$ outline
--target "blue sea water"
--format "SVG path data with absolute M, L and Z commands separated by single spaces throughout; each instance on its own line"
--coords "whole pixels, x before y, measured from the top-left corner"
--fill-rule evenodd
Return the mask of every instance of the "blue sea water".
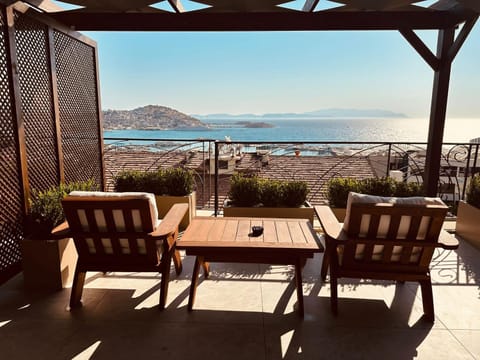
M 233 141 L 290 141 L 294 142 L 303 141 L 320 141 L 324 142 L 335 141 L 353 142 L 357 141 L 374 142 L 426 142 L 428 131 L 428 119 L 397 118 L 379 119 L 336 119 L 323 119 L 289 120 L 285 119 L 277 120 L 262 120 L 273 125 L 273 128 L 243 128 L 234 125 L 239 120 L 215 120 L 203 121 L 214 124 L 222 124 L 222 128 L 214 128 L 202 130 L 121 130 L 105 131 L 104 137 L 139 139 L 209 139 L 224 140 L 227 135 Z M 480 119 L 448 119 L 446 123 L 443 142 L 468 142 L 472 139 L 480 136 Z

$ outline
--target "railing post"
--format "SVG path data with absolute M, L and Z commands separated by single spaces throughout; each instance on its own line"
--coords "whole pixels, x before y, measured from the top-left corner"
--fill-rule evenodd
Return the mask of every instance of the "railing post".
M 218 215 L 218 210 L 219 206 L 218 202 L 219 198 L 218 179 L 218 169 L 219 149 L 219 145 L 218 141 L 215 141 L 215 161 L 214 167 L 215 171 L 215 180 L 214 184 L 215 190 L 215 207 L 214 214 L 216 218 Z
M 387 160 L 386 171 L 386 175 L 387 179 L 389 177 L 390 163 L 391 159 L 391 155 L 392 143 L 388 143 L 388 153 Z
M 471 143 L 468 148 L 468 154 L 467 158 L 466 163 L 464 174 L 464 181 L 463 186 L 461 199 L 464 200 L 465 198 L 466 189 L 467 181 L 469 174 L 469 169 L 471 157 L 472 149 L 473 145 Z

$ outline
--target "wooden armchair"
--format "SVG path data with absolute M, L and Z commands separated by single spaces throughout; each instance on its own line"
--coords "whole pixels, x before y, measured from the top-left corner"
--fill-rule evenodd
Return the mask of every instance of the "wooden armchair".
M 331 298 L 332 313 L 337 314 L 338 306 L 337 280 L 342 277 L 405 281 L 418 281 L 421 287 L 424 315 L 430 321 L 434 322 L 434 307 L 429 267 L 435 248 L 454 249 L 458 248 L 458 242 L 453 236 L 442 230 L 442 225 L 448 208 L 439 198 L 388 198 L 350 193 L 347 208 L 347 213 L 344 224 L 339 223 L 331 210 L 328 206 L 316 206 L 315 210 L 325 233 L 326 249 L 322 265 L 321 276 L 324 281 L 330 268 Z
M 80 306 L 85 278 L 87 271 L 132 271 L 161 272 L 160 300 L 159 307 L 163 310 L 166 302 L 171 262 L 173 260 L 177 274 L 181 273 L 182 267 L 180 256 L 175 247 L 178 234 L 178 226 L 188 208 L 188 204 L 175 204 L 161 221 L 157 219 L 158 215 L 154 195 L 146 193 L 120 193 L 82 192 L 76 191 L 67 196 L 62 202 L 67 221 L 56 228 L 52 233 L 57 237 L 72 237 L 78 253 L 78 257 L 70 299 L 70 307 Z

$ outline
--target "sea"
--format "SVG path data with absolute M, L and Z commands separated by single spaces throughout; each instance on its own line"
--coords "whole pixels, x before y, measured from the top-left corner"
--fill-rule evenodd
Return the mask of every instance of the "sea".
M 104 136 L 107 143 L 114 142 L 108 138 L 147 139 L 158 140 L 190 140 L 205 139 L 222 140 L 229 139 L 233 142 L 238 141 L 290 141 L 294 142 L 305 141 L 340 142 L 426 142 L 428 131 L 428 119 L 400 118 L 326 118 L 310 119 L 267 119 L 261 121 L 272 125 L 272 127 L 264 128 L 250 128 L 238 126 L 240 119 L 230 120 L 217 119 L 213 120 L 203 120 L 204 123 L 212 124 L 212 128 L 199 130 L 136 130 L 130 129 L 105 131 Z M 480 118 L 476 119 L 446 119 L 443 143 L 466 143 L 473 139 L 480 137 Z M 240 121 L 259 121 L 258 119 L 242 119 Z

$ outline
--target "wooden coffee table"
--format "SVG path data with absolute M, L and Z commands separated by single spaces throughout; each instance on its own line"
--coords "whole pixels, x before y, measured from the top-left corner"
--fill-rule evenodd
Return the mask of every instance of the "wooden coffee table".
M 196 255 L 189 297 L 188 308 L 191 312 L 194 303 L 200 267 L 202 266 L 207 278 L 209 269 L 208 262 L 255 263 L 260 263 L 282 265 L 294 265 L 299 314 L 303 316 L 304 312 L 302 282 L 302 270 L 308 257 L 312 258 L 315 253 L 324 251 L 323 247 L 310 222 L 305 219 L 240 218 L 194 217 L 181 239 L 177 243 L 177 248 L 185 250 L 187 255 Z M 256 237 L 252 236 L 252 226 L 263 226 L 263 234 Z

